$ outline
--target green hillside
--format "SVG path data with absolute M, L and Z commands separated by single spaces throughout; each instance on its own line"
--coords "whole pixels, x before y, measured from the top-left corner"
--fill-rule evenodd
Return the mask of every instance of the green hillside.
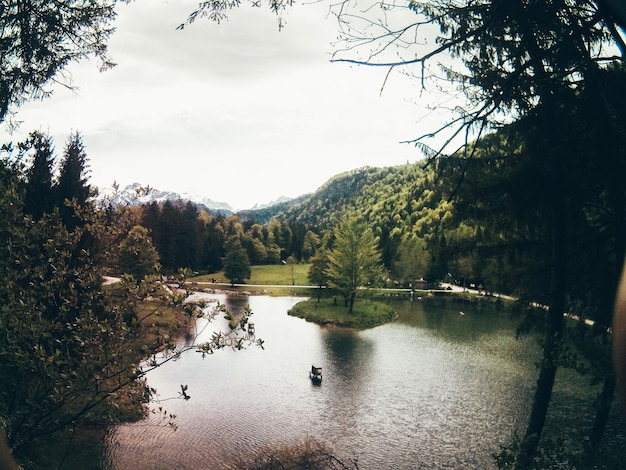
M 286 222 L 306 224 L 323 230 L 332 228 L 346 212 L 356 212 L 369 219 L 380 219 L 380 212 L 398 212 L 398 216 L 406 215 L 413 210 L 411 201 L 423 191 L 429 171 L 424 169 L 424 162 L 384 168 L 364 167 L 340 174 L 332 178 L 312 194 L 284 203 L 260 210 L 251 210 L 240 214 L 262 223 L 274 217 Z
M 444 202 L 440 192 L 436 187 L 436 175 L 432 167 L 426 167 L 425 162 L 421 161 L 416 163 L 384 168 L 365 167 L 335 176 L 312 194 L 290 202 L 259 211 L 248 211 L 245 215 L 261 223 L 273 217 L 285 224 L 299 224 L 312 227 L 321 232 L 331 229 L 347 214 L 354 214 L 359 216 L 372 226 L 379 239 L 385 265 L 391 267 L 402 239 L 413 236 L 431 242 L 438 232 L 441 222 L 448 218 L 450 205 Z

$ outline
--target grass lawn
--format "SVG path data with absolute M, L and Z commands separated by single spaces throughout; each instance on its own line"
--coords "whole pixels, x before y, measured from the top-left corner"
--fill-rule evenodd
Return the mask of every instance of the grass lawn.
M 246 284 L 257 285 L 282 285 L 286 286 L 297 285 L 306 285 L 310 284 L 307 278 L 310 264 L 281 265 L 260 265 L 251 267 L 251 278 L 246 280 Z M 216 279 L 220 282 L 230 282 L 224 275 L 223 271 L 200 276 L 189 279 L 190 282 L 209 282 L 213 279 Z
M 359 299 L 357 296 L 354 306 L 352 315 L 348 313 L 348 307 L 344 306 L 343 299 L 337 298 L 336 304 L 334 298 L 325 298 L 320 300 L 312 299 L 297 303 L 289 312 L 290 315 L 296 316 L 318 324 L 357 328 L 369 328 L 392 321 L 396 316 L 395 310 L 389 305 L 369 299 Z

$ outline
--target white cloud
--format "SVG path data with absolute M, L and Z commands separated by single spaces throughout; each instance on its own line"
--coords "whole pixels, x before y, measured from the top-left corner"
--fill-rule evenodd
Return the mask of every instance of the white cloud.
M 162 0 L 140 0 L 118 7 L 117 31 L 110 42 L 110 53 L 119 66 L 100 74 L 93 63 L 71 65 L 72 81 L 81 88 L 77 95 L 58 87 L 52 99 L 23 106 L 17 117 L 25 133 L 35 129 L 49 130 L 61 150 L 70 131 L 79 130 L 83 135 L 92 170 L 92 185 L 107 186 L 115 180 L 124 185 L 135 181 L 165 190 L 199 193 L 240 209 L 277 199 L 280 195 L 295 196 L 315 190 L 334 174 L 362 166 L 388 166 L 416 160 L 422 156 L 415 148 L 397 143 L 432 129 L 433 123 L 419 121 L 425 110 L 409 100 L 417 95 L 418 86 L 399 74 L 392 74 L 381 96 L 386 70 L 354 67 L 328 62 L 337 26 L 320 5 L 295 6 L 287 15 L 287 27 L 278 33 L 276 18 L 266 10 L 244 8 L 234 11 L 229 21 L 219 25 L 200 20 L 180 32 L 175 29 L 197 3 L 169 2 Z

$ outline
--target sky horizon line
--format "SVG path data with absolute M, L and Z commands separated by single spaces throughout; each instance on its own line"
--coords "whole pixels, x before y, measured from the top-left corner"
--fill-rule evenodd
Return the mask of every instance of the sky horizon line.
M 429 108 L 432 97 L 422 89 L 420 82 L 400 71 L 330 62 L 337 37 L 337 26 L 322 3 L 300 4 L 286 12 L 286 26 L 279 33 L 274 15 L 258 8 L 242 6 L 229 13 L 229 20 L 219 24 L 199 20 L 182 30 L 175 29 L 187 16 L 192 6 L 166 0 L 138 0 L 117 5 L 116 31 L 109 40 L 109 51 L 117 66 L 102 73 L 92 61 L 73 63 L 64 71 L 78 90 L 73 92 L 60 85 L 52 88 L 52 98 L 25 104 L 17 110 L 15 121 L 22 121 L 21 134 L 37 130 L 48 131 L 59 150 L 72 132 L 80 131 L 90 164 L 92 184 L 99 187 L 140 182 L 181 193 L 201 193 L 239 208 L 277 199 L 281 196 L 294 197 L 314 191 L 337 174 L 365 166 L 382 167 L 414 162 L 425 157 L 419 148 L 406 142 L 439 127 L 449 113 L 449 107 Z

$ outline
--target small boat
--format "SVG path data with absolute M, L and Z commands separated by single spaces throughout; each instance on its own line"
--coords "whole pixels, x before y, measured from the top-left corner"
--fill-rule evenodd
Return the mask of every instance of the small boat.
M 321 384 L 322 380 L 322 368 L 314 365 L 311 367 L 310 376 L 311 381 L 316 384 Z

